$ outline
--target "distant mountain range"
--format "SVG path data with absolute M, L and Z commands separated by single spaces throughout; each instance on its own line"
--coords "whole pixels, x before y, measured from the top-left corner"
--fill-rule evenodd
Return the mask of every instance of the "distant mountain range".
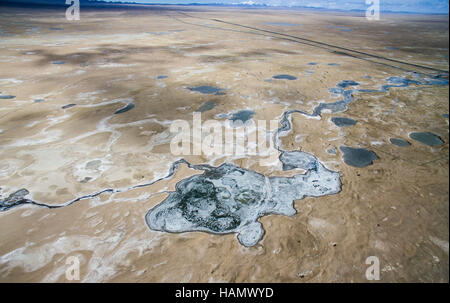
M 159 3 L 151 2 L 151 0 L 123 1 L 79 0 L 82 7 L 110 7 L 124 5 L 150 5 L 154 6 L 161 5 L 177 5 L 200 6 L 232 6 L 252 8 L 282 8 L 316 10 L 349 11 L 365 11 L 368 6 L 364 0 L 336 0 L 332 1 L 328 0 L 294 0 L 288 1 L 272 0 L 249 1 L 234 2 L 237 0 L 219 0 L 220 2 L 208 2 L 205 0 L 189 3 L 189 0 L 163 0 Z M 449 4 L 448 0 L 380 0 L 381 12 L 418 13 L 449 14 Z M 68 6 L 64 0 L 1 0 L 1 4 L 35 6 Z
M 69 6 L 65 4 L 65 0 L 2 0 L 1 3 L 18 4 L 31 5 L 29 4 L 41 5 L 62 6 Z M 102 1 L 80 0 L 79 1 L 81 5 L 85 5 L 94 6 L 100 4 L 108 4 L 111 2 Z M 120 4 L 120 2 L 115 2 L 115 4 Z

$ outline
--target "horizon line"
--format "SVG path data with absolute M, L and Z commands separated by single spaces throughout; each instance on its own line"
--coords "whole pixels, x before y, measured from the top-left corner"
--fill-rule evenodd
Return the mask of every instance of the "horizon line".
M 95 3 L 99 3 L 107 5 L 134 5 L 157 6 L 211 6 L 234 7 L 256 8 L 277 9 L 300 9 L 322 11 L 349 12 L 363 12 L 367 11 L 364 9 L 352 8 L 354 9 L 332 8 L 319 7 L 300 5 L 282 5 L 261 3 L 263 4 L 255 3 L 251 4 L 245 3 L 228 3 L 216 2 L 200 3 L 196 2 L 184 3 L 147 3 L 136 1 L 129 1 L 85 0 L 79 0 L 81 4 L 87 4 L 87 2 Z M 60 2 L 48 0 L 41 1 L 37 0 L 33 1 L 25 0 L 4 0 L 0 3 L 7 4 L 23 4 L 42 5 L 49 6 L 53 5 L 62 6 L 69 6 L 64 2 Z M 383 10 L 381 7 L 380 12 L 384 13 L 401 14 L 411 14 L 434 15 L 449 15 L 449 11 L 441 12 L 432 12 L 412 10 L 411 11 L 397 10 Z

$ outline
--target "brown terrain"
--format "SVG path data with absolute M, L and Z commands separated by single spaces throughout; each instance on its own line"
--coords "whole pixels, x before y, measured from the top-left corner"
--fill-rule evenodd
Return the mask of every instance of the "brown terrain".
M 296 109 L 311 113 L 319 103 L 340 100 L 328 91 L 344 80 L 358 81 L 360 89 L 380 89 L 392 75 L 414 80 L 413 72 L 432 77 L 440 74 L 448 78 L 448 61 L 448 16 L 400 15 L 382 15 L 381 21 L 369 21 L 360 14 L 301 11 L 198 7 L 142 8 L 107 10 L 81 9 L 81 21 L 66 21 L 63 8 L 44 10 L 0 7 L 0 93 L 16 97 L 0 100 L 0 199 L 19 189 L 27 188 L 33 201 L 55 205 L 108 188 L 124 189 L 166 176 L 172 163 L 179 158 L 170 152 L 170 122 L 179 119 L 192 122 L 192 113 L 207 101 L 215 101 L 216 107 L 202 113 L 202 120 L 217 119 L 216 115 L 247 109 L 255 111 L 254 120 L 276 120 L 287 110 Z M 245 247 L 236 240 L 236 234 L 216 235 L 200 232 L 173 234 L 149 230 L 144 219 L 146 213 L 164 200 L 180 180 L 200 172 L 182 165 L 172 177 L 147 187 L 116 193 L 106 193 L 55 210 L 26 204 L 0 212 L 0 282 L 66 282 L 66 259 L 73 255 L 80 259 L 81 282 L 366 282 L 366 257 L 379 257 L 381 282 L 449 282 L 449 119 L 449 85 L 413 85 L 392 89 L 385 92 L 357 93 L 345 112 L 333 114 L 324 112 L 321 119 L 308 119 L 302 114 L 292 114 L 292 130 L 281 138 L 284 150 L 301 150 L 313 154 L 330 169 L 341 173 L 342 190 L 339 194 L 295 201 L 296 214 L 292 217 L 273 215 L 260 218 L 265 231 L 263 239 L 254 247 Z M 289 176 L 279 165 L 260 166 L 257 157 L 228 158 L 224 157 L 186 156 L 190 163 L 219 165 L 227 162 L 271 176 Z M 378 157 L 371 165 L 359 168 L 347 165 L 339 146 L 371 149 Z M 409 132 L 436 133 L 445 143 L 431 147 L 409 138 Z M 208 85 L 224 89 L 226 94 L 213 95 L 190 91 L 189 87 Z M 357 125 L 340 128 L 331 122 L 331 117 L 347 117 L 357 121 Z M 389 138 L 401 138 L 412 143 L 407 148 L 390 144 Z M 279 74 L 288 74 L 299 78 L 294 81 L 268 79 Z M 131 101 L 136 107 L 124 114 L 113 114 Z

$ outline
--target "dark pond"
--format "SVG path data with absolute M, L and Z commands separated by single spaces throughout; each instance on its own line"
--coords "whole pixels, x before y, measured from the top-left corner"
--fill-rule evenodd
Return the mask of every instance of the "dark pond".
M 336 126 L 341 127 L 346 127 L 355 125 L 358 122 L 350 118 L 340 117 L 333 117 L 331 120 Z
M 229 119 L 234 123 L 240 121 L 243 123 L 247 122 L 248 121 L 254 117 L 255 112 L 250 110 L 242 110 L 233 114 L 231 118 Z
M 344 154 L 343 156 L 344 162 L 348 165 L 355 167 L 365 167 L 370 165 L 373 164 L 373 161 L 378 159 L 377 155 L 373 152 L 362 148 L 354 148 L 343 146 L 341 146 L 340 149 L 343 153 Z
M 134 103 L 130 103 L 128 104 L 124 107 L 116 111 L 114 114 L 119 114 L 124 113 L 134 108 L 135 107 Z
M 12 95 L 0 95 L 0 99 L 12 99 L 16 97 Z
M 291 75 L 285 74 L 281 74 L 273 76 L 274 79 L 285 80 L 297 80 L 297 77 Z
M 203 94 L 216 94 L 216 95 L 222 92 L 224 90 L 219 88 L 211 86 L 198 86 L 196 87 L 188 88 L 189 90 L 202 93 Z
M 216 102 L 214 101 L 208 101 L 206 102 L 201 106 L 197 109 L 197 112 L 201 112 L 202 113 L 208 111 L 212 109 L 216 106 Z
M 407 140 L 400 139 L 396 138 L 390 138 L 390 142 L 395 145 L 401 147 L 407 147 L 411 145 Z
M 438 146 L 443 144 L 445 142 L 438 136 L 430 132 L 413 132 L 408 136 L 412 139 L 427 145 L 430 146 Z
M 76 104 L 69 104 L 62 106 L 62 109 L 66 109 L 76 106 Z

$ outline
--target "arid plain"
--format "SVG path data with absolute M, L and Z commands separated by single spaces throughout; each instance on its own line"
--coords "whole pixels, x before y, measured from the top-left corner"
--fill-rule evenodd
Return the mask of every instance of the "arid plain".
M 173 162 L 181 158 L 170 152 L 170 122 L 180 119 L 192 122 L 193 113 L 203 107 L 202 120 L 223 119 L 242 110 L 254 111 L 253 120 L 279 120 L 284 112 L 296 109 L 310 114 L 322 103 L 334 103 L 342 97 L 331 88 L 348 88 L 341 81 L 356 81 L 352 102 L 339 112 L 323 111 L 313 119 L 297 112 L 291 115 L 292 130 L 280 137 L 283 150 L 300 150 L 312 154 L 329 169 L 339 173 L 342 186 L 338 194 L 300 199 L 294 203 L 297 214 L 292 216 L 270 215 L 259 218 L 266 233 L 258 244 L 247 248 L 238 242 L 235 234 L 217 235 L 203 232 L 169 233 L 150 230 L 145 221 L 146 213 L 164 200 L 181 180 L 201 172 L 181 164 L 173 176 L 145 187 L 113 193 L 109 192 L 56 209 L 27 204 L 0 212 L 0 282 L 66 282 L 67 257 L 74 256 L 80 259 L 80 280 L 87 282 L 366 282 L 367 258 L 374 255 L 380 260 L 380 282 L 448 282 L 449 272 L 449 122 L 448 61 L 448 16 L 382 14 L 380 21 L 368 21 L 363 14 L 285 10 L 169 6 L 163 7 L 101 10 L 81 8 L 81 20 L 67 22 L 64 9 L 27 9 L 0 7 L 0 93 L 0 154 L 0 200 L 23 187 L 31 193 L 26 198 L 49 205 L 57 205 L 106 189 L 125 189 L 167 176 Z M 185 156 L 190 163 L 218 166 L 226 162 L 269 176 L 289 176 L 280 163 L 262 167 L 256 156 L 234 157 Z M 358 168 L 345 162 L 342 146 L 365 149 L 377 155 L 372 164 Z M 437 135 L 443 143 L 429 146 L 411 138 L 413 132 L 429 132 Z M 340 128 L 331 118 L 351 118 L 356 124 Z M 220 94 L 203 93 L 192 88 L 205 86 L 222 89 Z M 392 138 L 408 141 L 409 145 L 399 146 L 392 143 Z M 392 76 L 394 84 L 408 83 L 382 90 Z M 135 108 L 115 114 L 130 103 Z

